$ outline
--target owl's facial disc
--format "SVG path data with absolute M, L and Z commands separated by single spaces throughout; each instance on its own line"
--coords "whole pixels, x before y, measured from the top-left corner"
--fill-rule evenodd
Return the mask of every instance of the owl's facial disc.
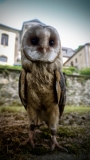
M 24 35 L 22 43 L 23 51 L 27 58 L 32 61 L 38 61 L 49 62 L 53 62 L 57 57 L 60 53 L 61 48 L 59 36 L 56 30 L 52 27 L 44 27 L 40 25 L 39 25 L 32 27 L 26 31 L 25 35 Z

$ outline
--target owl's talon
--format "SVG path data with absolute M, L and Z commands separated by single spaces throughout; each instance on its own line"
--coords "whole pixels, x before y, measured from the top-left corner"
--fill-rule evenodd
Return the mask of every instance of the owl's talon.
M 31 145 L 33 149 L 34 147 L 34 143 L 32 139 L 31 140 L 29 136 L 28 139 L 27 139 L 19 144 L 19 146 L 24 146 L 28 144 L 29 142 Z
M 20 143 L 19 147 L 20 146 L 23 146 L 28 144 L 29 142 L 31 145 L 33 149 L 34 147 L 33 137 L 34 135 L 34 131 L 30 131 L 29 134 L 28 140 L 27 138 L 24 142 Z
M 29 144 L 29 138 L 19 144 L 19 146 L 23 146 L 27 144 L 28 142 Z
M 63 152 L 67 152 L 68 154 L 68 150 L 66 148 L 62 147 L 58 144 L 56 145 L 57 144 L 53 144 L 51 147 L 51 151 L 54 151 L 55 148 L 57 148 L 61 151 Z
M 43 125 L 38 123 L 45 121 L 51 131 L 52 139 L 52 150 L 54 150 L 56 146 L 58 148 L 61 150 L 68 151 L 59 145 L 56 139 L 56 134 L 57 126 L 59 119 L 59 114 L 61 118 L 61 116 L 64 110 L 65 103 L 66 99 L 66 94 L 65 77 L 63 76 L 62 69 L 62 61 L 61 44 L 60 40 L 59 35 L 55 28 L 46 25 L 37 20 L 30 22 L 30 26 L 25 33 L 23 33 L 22 41 L 21 58 L 22 68 L 21 73 L 19 79 L 19 95 L 22 103 L 26 110 L 28 115 L 30 128 L 29 129 L 29 138 L 25 141 L 20 144 L 21 145 L 25 145 L 29 142 L 34 149 L 34 141 L 33 143 L 34 132 L 35 128 L 39 128 Z M 32 26 L 34 22 L 35 22 L 35 26 Z
M 57 148 L 61 151 L 63 152 L 67 152 L 68 154 L 68 150 L 66 148 L 62 147 L 58 144 L 52 144 L 51 149 L 51 151 L 54 151 L 55 148 Z
M 57 141 L 56 138 L 56 136 L 52 136 L 52 142 L 51 151 L 54 151 L 55 148 L 58 148 L 60 151 L 67 152 L 69 151 L 65 148 L 60 146 Z
M 60 150 L 64 152 L 68 152 L 68 150 L 66 148 L 62 147 L 58 144 L 55 146 Z

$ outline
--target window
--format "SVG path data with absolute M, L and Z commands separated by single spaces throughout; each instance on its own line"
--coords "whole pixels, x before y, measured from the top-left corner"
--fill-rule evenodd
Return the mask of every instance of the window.
M 16 41 L 18 41 L 18 37 L 16 37 Z
M 0 61 L 5 62 L 7 62 L 7 57 L 5 56 L 0 56 Z
M 2 34 L 1 39 L 1 44 L 7 46 L 8 46 L 8 35 L 6 34 Z
M 77 62 L 77 57 L 75 60 L 76 64 Z
M 73 61 L 71 61 L 71 66 L 75 66 L 73 64 Z

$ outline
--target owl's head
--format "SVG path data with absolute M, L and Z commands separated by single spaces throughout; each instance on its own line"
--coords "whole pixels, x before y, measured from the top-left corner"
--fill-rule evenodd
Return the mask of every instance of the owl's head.
M 59 35 L 56 29 L 50 26 L 46 26 L 41 24 L 37 24 L 39 25 L 32 26 L 26 31 L 23 37 L 22 44 L 22 50 L 25 56 L 28 60 L 36 62 L 35 61 L 47 62 L 46 63 L 48 62 L 51 63 L 55 61 L 57 57 L 61 54 L 61 45 Z

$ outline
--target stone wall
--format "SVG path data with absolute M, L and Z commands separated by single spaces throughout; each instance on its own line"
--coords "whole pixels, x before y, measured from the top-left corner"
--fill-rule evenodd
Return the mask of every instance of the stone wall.
M 73 76 L 68 75 L 70 76 L 66 76 L 66 86 L 67 90 L 66 95 L 67 99 L 66 103 L 69 105 L 77 105 L 77 106 L 79 105 L 90 106 L 90 77 L 83 76 L 79 76 L 71 75 Z
M 18 86 L 19 76 L 20 72 L 18 71 L 19 72 L 14 71 L 14 72 L 6 70 L 4 70 L 4 72 L 3 70 L 1 74 L 0 72 L 0 106 L 2 105 L 6 106 L 15 105 L 21 105 L 21 102 L 18 95 Z
M 90 106 L 90 77 L 76 76 L 66 76 L 66 85 L 67 91 L 66 96 L 67 94 L 67 99 L 66 104 L 69 105 L 77 105 L 77 106 L 79 105 Z M 2 105 L 6 106 L 15 105 L 22 105 L 18 95 L 18 83 L 20 71 L 10 71 L 4 70 L 1 72 L 0 70 L 0 106 Z

